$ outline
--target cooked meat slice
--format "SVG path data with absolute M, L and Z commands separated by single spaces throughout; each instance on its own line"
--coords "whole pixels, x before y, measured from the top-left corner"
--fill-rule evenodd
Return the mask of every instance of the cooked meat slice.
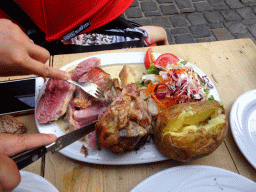
M 113 81 L 110 75 L 111 74 L 106 73 L 105 71 L 98 67 L 94 67 L 82 76 L 78 81 L 81 82 L 91 82 L 97 84 L 102 90 L 106 91 L 111 89 L 113 85 Z
M 84 109 L 82 108 L 79 109 L 75 107 L 75 105 L 71 102 L 68 107 L 67 113 L 65 118 L 71 129 L 72 128 L 73 130 L 78 129 L 98 119 L 98 117 L 105 109 L 105 108 L 100 102 L 96 103 L 95 103 Z
M 79 63 L 77 67 L 72 71 L 71 72 L 71 79 L 75 81 L 78 81 L 83 75 L 89 71 L 94 67 L 98 67 L 100 64 L 100 59 L 95 57 L 91 57 L 93 58 L 90 58 L 81 62 L 82 63 Z
M 47 123 L 51 121 L 55 121 L 65 113 L 67 109 L 67 107 L 69 103 L 73 97 L 73 94 L 75 90 L 75 85 L 74 85 L 62 80 L 53 79 L 49 79 L 46 85 L 46 88 L 44 93 L 40 99 L 38 103 L 36 113 L 36 117 L 39 123 Z
M 137 147 L 139 145 L 145 142 L 151 128 L 151 124 L 152 118 L 147 108 L 146 104 L 139 96 L 139 92 L 138 88 L 136 84 L 132 83 L 123 88 L 121 93 L 112 103 L 106 110 L 103 115 L 99 120 L 96 125 L 96 131 L 99 144 L 99 147 L 102 148 L 108 149 L 115 153 L 122 153 L 130 151 Z

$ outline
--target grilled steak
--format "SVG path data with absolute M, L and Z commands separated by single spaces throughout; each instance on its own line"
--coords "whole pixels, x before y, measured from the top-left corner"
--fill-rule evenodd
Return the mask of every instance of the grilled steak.
M 102 148 L 108 149 L 115 153 L 121 153 L 128 152 L 132 150 L 145 142 L 151 128 L 151 123 L 152 119 L 147 107 L 146 103 L 139 97 L 140 95 L 137 85 L 132 83 L 123 88 L 123 89 L 119 96 L 115 98 L 111 105 L 107 108 L 103 115 L 98 121 L 96 125 L 96 131 L 99 147 Z

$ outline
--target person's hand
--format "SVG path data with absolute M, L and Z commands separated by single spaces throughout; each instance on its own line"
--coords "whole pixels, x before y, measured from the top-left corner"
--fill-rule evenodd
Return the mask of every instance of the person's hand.
M 151 44 L 156 43 L 158 45 L 169 45 L 169 42 L 168 42 L 166 30 L 162 27 L 158 26 L 142 26 L 138 28 L 141 28 L 147 31 L 149 39 L 151 43 Z
M 26 34 L 22 31 L 20 27 L 11 21 L 7 19 L 0 19 L 0 76 L 24 75 L 33 74 L 40 75 L 38 76 L 45 77 L 54 78 L 66 80 L 66 79 L 70 78 L 68 74 L 63 71 L 45 65 L 46 61 L 48 60 L 50 56 L 49 52 L 45 49 L 33 43 Z
M 55 135 L 51 134 L 39 134 L 41 133 L 35 134 L 7 134 L 4 133 L 0 134 L 0 191 L 11 191 L 16 187 L 17 187 L 20 182 L 21 179 L 19 171 L 15 162 L 8 156 L 12 156 L 21 152 L 24 151 L 42 146 L 45 146 L 50 144 L 54 142 L 57 138 Z

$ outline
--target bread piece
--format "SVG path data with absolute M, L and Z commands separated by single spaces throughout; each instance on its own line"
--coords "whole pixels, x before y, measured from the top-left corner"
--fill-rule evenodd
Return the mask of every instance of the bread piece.
M 227 133 L 228 128 L 227 125 L 227 119 L 224 108 L 216 101 L 201 101 L 199 102 L 183 103 L 175 105 L 164 111 L 160 113 L 157 119 L 156 126 L 154 129 L 154 135 L 155 143 L 160 152 L 164 155 L 172 159 L 184 162 L 186 161 L 190 161 L 197 158 L 202 157 L 211 153 L 222 143 Z
M 124 65 L 124 66 L 120 72 L 119 75 L 119 77 L 121 81 L 121 85 L 123 88 L 127 85 L 131 83 L 135 83 L 136 81 L 136 77 L 135 72 L 133 67 L 129 65 Z
M 22 134 L 27 132 L 27 129 L 23 123 L 19 121 L 14 117 L 10 115 L 2 115 L 4 116 L 0 116 L 0 133 L 4 133 L 17 134 Z

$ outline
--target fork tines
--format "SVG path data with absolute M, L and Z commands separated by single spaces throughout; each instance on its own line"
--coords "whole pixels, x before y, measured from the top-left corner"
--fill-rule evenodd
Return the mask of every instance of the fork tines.
M 104 91 L 101 89 L 97 87 L 96 93 L 95 94 L 100 100 L 104 100 L 105 98 Z
M 97 88 L 96 93 L 95 94 L 99 100 L 101 100 L 105 105 L 109 105 L 111 102 L 111 100 L 106 99 L 105 95 L 103 90 L 98 87 Z

